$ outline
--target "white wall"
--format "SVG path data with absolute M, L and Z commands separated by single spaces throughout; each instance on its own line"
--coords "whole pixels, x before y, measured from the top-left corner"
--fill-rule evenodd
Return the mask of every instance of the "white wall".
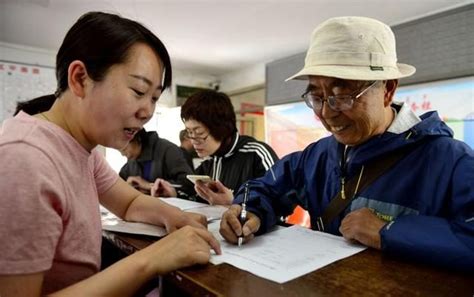
M 210 86 L 218 80 L 215 76 L 208 75 L 196 73 L 189 71 L 178 69 L 173 69 L 172 88 L 172 93 L 164 94 L 160 97 L 159 106 L 169 107 L 173 107 L 177 105 L 176 100 L 176 85 L 195 87 L 209 88 Z
M 0 40 L 0 59 L 2 60 L 32 64 L 46 66 L 55 67 L 56 52 L 32 47 L 28 47 L 21 45 L 2 42 Z
M 250 67 L 244 68 L 238 71 L 233 72 L 223 75 L 218 78 L 220 81 L 220 90 L 226 93 L 244 89 L 258 85 L 263 85 L 265 82 L 265 64 L 261 63 Z
M 180 117 L 181 107 L 157 107 L 154 114 L 153 118 L 143 127 L 148 131 L 157 131 L 160 137 L 168 140 L 174 143 L 179 146 L 180 145 L 179 136 L 179 131 L 184 129 L 184 124 Z
M 265 64 L 262 63 L 220 76 L 221 86 L 220 90 L 228 94 L 231 99 L 233 105 L 236 112 L 240 111 L 242 103 L 249 103 L 263 107 L 265 104 Z M 237 125 L 240 132 L 241 133 L 252 136 L 259 140 L 263 141 L 265 140 L 264 125 L 264 120 L 262 115 L 248 114 L 242 117 L 238 113 L 237 118 Z

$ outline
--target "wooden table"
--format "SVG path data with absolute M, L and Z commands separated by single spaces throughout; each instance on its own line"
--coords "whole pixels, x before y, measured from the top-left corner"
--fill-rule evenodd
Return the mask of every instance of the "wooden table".
M 163 296 L 234 296 L 238 297 L 255 296 L 263 297 L 296 296 L 428 296 L 461 296 L 474 297 L 474 272 L 470 274 L 459 273 L 407 262 L 385 256 L 377 250 L 369 249 L 362 252 L 331 264 L 294 280 L 281 284 L 275 283 L 256 276 L 227 264 L 197 266 L 179 270 L 163 277 L 162 282 Z M 151 237 L 133 236 L 109 232 L 104 232 L 105 236 L 120 248 L 128 253 L 144 248 L 154 241 Z

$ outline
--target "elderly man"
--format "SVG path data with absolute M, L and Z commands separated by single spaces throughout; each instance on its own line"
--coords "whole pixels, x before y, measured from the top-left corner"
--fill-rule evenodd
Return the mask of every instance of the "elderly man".
M 393 255 L 448 267 L 474 271 L 474 151 L 464 143 L 453 139 L 453 133 L 440 119 L 436 112 L 429 112 L 419 117 L 413 113 L 407 105 L 392 101 L 400 78 L 412 75 L 416 71 L 413 66 L 397 63 L 395 40 L 393 33 L 388 26 L 376 20 L 362 17 L 340 17 L 330 19 L 318 26 L 313 33 L 303 69 L 291 78 L 308 80 L 308 86 L 302 97 L 332 135 L 310 145 L 303 151 L 290 154 L 279 162 L 263 177 L 249 182 L 250 190 L 247 203 L 248 216 L 243 227 L 238 220 L 243 199 L 241 188 L 232 207 L 224 214 L 220 232 L 227 241 L 236 243 L 241 235 L 246 242 L 256 234 L 264 233 L 276 223 L 279 217 L 290 215 L 297 204 L 308 210 L 313 229 L 344 236 L 348 240 L 355 241 Z

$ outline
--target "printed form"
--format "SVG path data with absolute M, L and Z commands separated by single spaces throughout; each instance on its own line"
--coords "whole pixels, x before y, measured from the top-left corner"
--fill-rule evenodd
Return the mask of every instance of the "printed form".
M 210 262 L 214 264 L 219 264 L 225 262 L 241 269 L 245 270 L 258 276 L 279 283 L 283 283 L 291 280 L 327 265 L 338 260 L 351 256 L 366 249 L 366 247 L 350 243 L 341 237 L 308 229 L 300 226 L 296 225 L 288 228 L 282 228 L 264 235 L 259 236 L 239 247 L 235 245 L 225 242 L 220 235 L 221 241 L 222 255 L 212 255 Z M 212 224 L 214 228 L 219 228 Z M 214 233 L 215 237 L 219 235 Z

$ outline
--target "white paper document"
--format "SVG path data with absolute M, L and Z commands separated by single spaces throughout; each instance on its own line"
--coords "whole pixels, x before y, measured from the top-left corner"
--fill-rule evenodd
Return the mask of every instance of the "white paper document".
M 208 222 L 220 220 L 223 214 L 223 213 L 229 208 L 221 205 L 211 205 L 203 203 L 186 200 L 178 198 L 159 198 L 164 202 L 177 207 L 184 211 L 196 213 L 201 214 L 207 217 Z
M 166 229 L 162 227 L 150 224 L 134 222 L 130 222 L 124 221 L 108 211 L 105 208 L 101 207 L 101 213 L 102 229 L 104 230 L 118 232 L 133 234 L 146 235 L 160 237 L 164 237 L 167 233 Z
M 221 240 L 222 255 L 212 255 L 210 262 L 214 264 L 227 263 L 266 279 L 280 283 L 286 282 L 320 268 L 338 260 L 348 257 L 366 249 L 366 247 L 349 243 L 344 238 L 312 230 L 296 225 L 291 227 L 277 230 L 257 237 L 239 247 Z
M 124 221 L 110 212 L 104 207 L 100 206 L 102 225 L 103 230 L 126 233 L 162 237 L 167 234 L 166 229 L 162 227 L 150 224 Z M 163 201 L 177 207 L 186 212 L 193 212 L 201 214 L 207 217 L 208 222 L 219 220 L 227 208 L 223 206 L 212 205 L 176 198 L 159 198 Z
M 223 206 L 213 205 L 214 206 L 209 205 L 204 207 L 196 208 L 185 210 L 187 212 L 192 212 L 200 214 L 206 216 L 207 218 L 208 223 L 214 221 L 220 220 L 223 214 L 228 208 Z

